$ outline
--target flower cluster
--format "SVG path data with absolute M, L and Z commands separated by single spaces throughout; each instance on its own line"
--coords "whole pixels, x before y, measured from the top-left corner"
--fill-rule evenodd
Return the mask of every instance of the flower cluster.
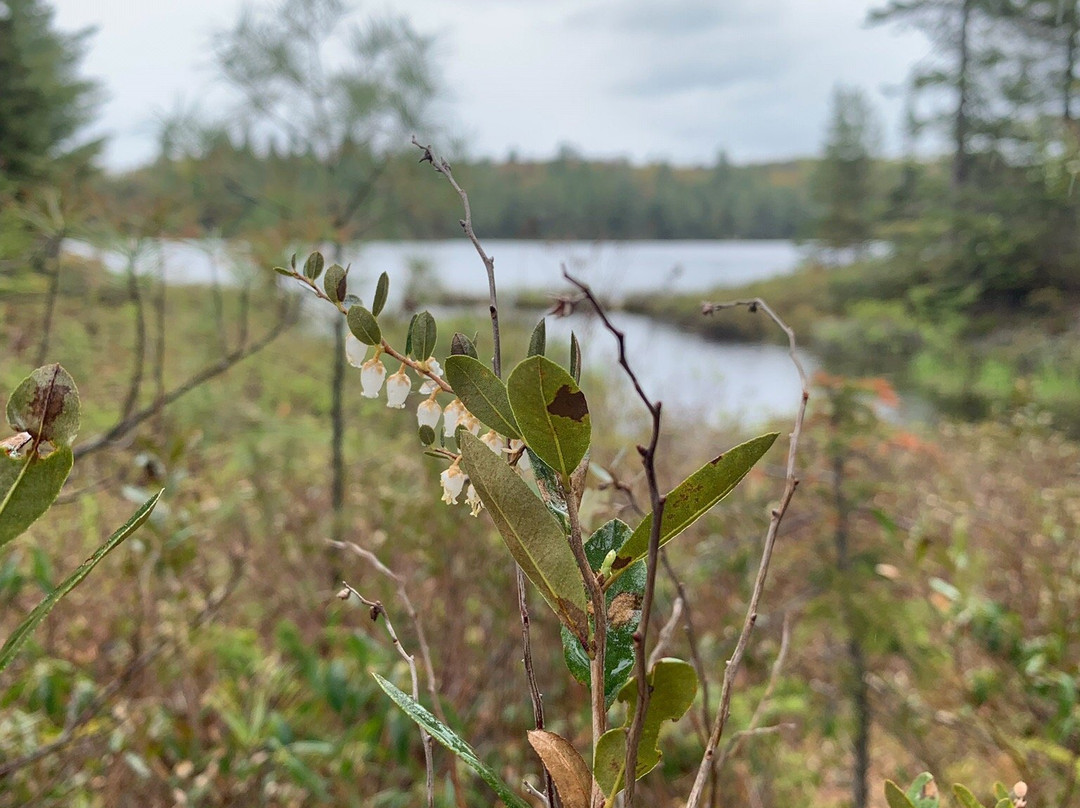
M 456 396 L 444 409 L 437 400 L 442 388 L 432 376 L 442 378 L 443 370 L 434 356 L 417 365 L 426 373 L 419 392 L 427 397 L 417 406 L 417 425 L 436 429 L 441 418 L 443 422 L 443 433 L 446 438 L 453 438 L 460 427 L 478 436 L 494 452 L 500 455 L 508 451 L 507 439 L 491 430 L 480 436 L 482 424 Z M 360 368 L 362 395 L 367 398 L 378 398 L 385 385 L 387 407 L 399 409 L 404 408 L 413 383 L 406 371 L 406 364 L 402 363 L 396 372 L 387 377 L 387 371 L 381 360 L 382 348 L 377 347 L 371 359 L 365 359 L 367 346 L 350 334 L 346 340 L 346 357 L 351 366 Z M 460 456 L 439 476 L 443 491 L 442 500 L 449 504 L 457 504 L 463 491 L 474 516 L 483 508 L 479 496 L 471 482 L 466 488 L 467 475 L 459 468 Z

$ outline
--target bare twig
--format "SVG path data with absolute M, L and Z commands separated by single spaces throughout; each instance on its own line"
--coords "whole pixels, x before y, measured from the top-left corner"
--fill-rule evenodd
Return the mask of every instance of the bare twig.
M 449 163 L 444 159 L 435 157 L 430 145 L 424 147 L 414 136 L 411 142 L 423 152 L 420 162 L 429 162 L 438 173 L 444 176 L 460 198 L 464 211 L 464 218 L 459 221 L 460 225 L 481 259 L 487 275 L 489 291 L 489 312 L 491 320 L 493 343 L 493 373 L 501 379 L 501 335 L 499 322 L 494 258 L 488 255 L 476 235 L 473 226 L 470 202 L 467 194 L 454 177 Z M 544 729 L 544 718 L 542 700 L 532 664 L 530 620 L 527 603 L 525 577 L 520 567 L 516 565 L 515 580 L 522 633 L 523 655 L 527 684 L 533 706 L 535 728 Z M 544 766 L 545 799 L 548 805 L 557 805 L 554 785 L 548 770 Z
M 686 808 L 698 808 L 707 778 L 712 770 L 717 747 L 729 715 L 733 684 L 758 616 L 757 609 L 765 585 L 780 524 L 799 483 L 796 473 L 796 457 L 809 395 L 807 375 L 798 357 L 794 332 L 761 298 L 725 303 L 706 303 L 701 307 L 704 315 L 728 308 L 745 307 L 751 312 L 764 311 L 788 336 L 790 358 L 798 373 L 802 386 L 801 397 L 789 443 L 785 486 L 777 507 L 772 510 L 770 522 L 767 530 L 758 571 L 752 590 L 744 623 L 731 658 L 727 664 L 723 681 L 719 706 Z
M 140 289 L 136 267 L 138 256 L 141 251 L 141 243 L 137 242 L 128 252 L 127 278 L 129 299 L 133 306 L 134 328 L 134 339 L 133 362 L 127 395 L 121 410 L 122 421 L 130 418 L 137 405 L 140 394 L 145 360 L 146 338 L 146 329 L 144 305 Z
M 382 614 L 384 625 L 394 647 L 406 662 L 410 671 L 413 700 L 419 702 L 419 684 L 415 658 L 405 650 L 396 633 L 388 614 L 380 601 L 367 599 L 348 583 L 343 581 L 344 590 L 338 596 L 346 600 L 350 594 L 354 596 L 370 609 L 371 620 L 376 621 Z M 434 808 L 434 771 L 431 735 L 421 726 L 420 731 L 424 748 L 427 781 L 426 786 L 428 808 Z M 342 542 L 330 542 L 339 546 Z
M 59 295 L 59 285 L 62 269 L 62 243 L 65 233 L 62 227 L 59 232 L 48 238 L 44 250 L 46 256 L 52 259 L 53 267 L 50 275 L 44 314 L 42 319 L 41 334 L 37 357 L 36 366 L 41 366 L 47 363 L 51 342 L 52 327 L 56 305 Z
M 671 614 L 668 620 L 662 628 L 648 659 L 648 667 L 652 668 L 663 655 L 671 641 L 671 639 L 683 616 L 684 602 L 681 597 L 677 597 L 673 605 Z
M 545 728 L 545 720 L 542 695 L 539 690 L 536 680 L 531 649 L 531 621 L 528 609 L 526 584 L 523 570 L 514 562 L 517 596 L 522 636 L 523 661 L 533 709 L 535 728 L 541 730 Z M 554 804 L 553 797 L 555 791 L 554 782 L 547 768 L 543 765 L 544 793 L 539 795 L 549 807 Z
M 590 658 L 590 680 L 592 739 L 594 748 L 607 728 L 607 710 L 605 690 L 605 666 L 607 622 L 607 612 L 604 592 L 588 559 L 584 549 L 577 498 L 567 483 L 565 500 L 570 528 L 569 544 L 576 561 L 592 606 L 594 629 L 592 641 L 586 650 Z M 603 799 L 598 791 L 593 797 Z
M 646 476 L 653 516 L 650 532 L 646 565 L 647 575 L 639 627 L 633 637 L 635 648 L 635 676 L 637 684 L 637 697 L 627 734 L 625 768 L 625 806 L 632 808 L 636 781 L 635 776 L 638 750 L 650 693 L 647 683 L 646 652 L 647 636 L 653 603 L 658 562 L 660 531 L 664 506 L 666 498 L 660 494 L 655 467 L 655 457 L 661 429 L 661 402 L 653 402 L 645 393 L 627 358 L 624 333 L 614 326 L 589 286 L 571 276 L 563 266 L 562 273 L 564 278 L 579 289 L 593 307 L 605 327 L 617 342 L 619 363 L 629 378 L 638 396 L 651 415 L 652 427 L 648 446 L 638 446 Z M 603 683 L 601 678 L 599 698 L 603 704 Z M 602 619 L 602 612 L 595 622 L 599 626 Z M 594 691 L 593 700 L 598 697 Z
M 728 759 L 737 751 L 742 738 L 763 733 L 767 731 L 776 732 L 785 724 L 775 727 L 760 727 L 766 709 L 781 675 L 789 649 L 791 632 L 789 615 L 785 615 L 782 630 L 780 647 L 773 665 L 764 691 L 745 729 L 734 734 L 715 761 L 714 765 L 717 770 L 722 770 Z
M 523 780 L 522 785 L 523 789 L 532 796 L 542 801 L 545 806 L 550 806 L 551 804 L 545 793 L 540 791 L 536 788 L 527 780 Z
M 695 728 L 704 744 L 707 739 L 707 730 L 711 716 L 710 693 L 708 680 L 703 662 L 699 652 L 691 605 L 688 594 L 671 563 L 666 551 L 662 550 L 660 554 L 661 561 L 668 575 L 676 589 L 677 596 L 683 603 L 685 629 L 692 663 L 697 674 L 702 694 L 702 709 L 700 722 L 695 721 Z
M 445 724 L 449 724 L 440 699 L 430 648 L 419 614 L 410 598 L 403 578 L 383 563 L 376 554 L 352 542 L 328 540 L 328 544 L 337 549 L 350 552 L 368 562 L 378 572 L 394 582 L 397 596 L 405 609 L 414 630 L 416 636 L 433 711 L 437 718 Z M 464 797 L 459 779 L 455 758 L 451 765 L 450 772 L 455 794 L 460 808 L 465 808 Z
M 288 330 L 298 320 L 298 309 L 291 301 L 283 300 L 280 306 L 278 319 L 258 341 L 238 347 L 216 362 L 205 367 L 146 407 L 122 418 L 103 434 L 77 445 L 74 450 L 75 457 L 80 458 L 97 451 L 125 436 L 138 426 L 155 415 L 160 409 L 171 404 L 196 388 L 227 371 L 242 360 L 260 351 Z
M 421 145 L 414 135 L 411 142 L 424 152 L 420 162 L 429 162 L 436 171 L 444 176 L 458 194 L 461 199 L 466 217 L 458 222 L 473 245 L 485 266 L 489 283 L 489 305 L 493 334 L 493 368 L 495 375 L 501 377 L 501 347 L 494 270 L 494 258 L 487 254 L 476 236 L 473 227 L 470 203 L 467 194 L 454 177 L 449 163 L 444 159 L 436 157 L 429 146 Z

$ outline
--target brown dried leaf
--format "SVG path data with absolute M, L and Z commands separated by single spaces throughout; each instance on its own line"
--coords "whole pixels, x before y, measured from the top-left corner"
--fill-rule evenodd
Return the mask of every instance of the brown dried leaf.
M 556 734 L 545 730 L 530 730 L 527 738 L 551 775 L 564 808 L 589 808 L 592 786 L 592 778 L 588 766 L 570 742 Z

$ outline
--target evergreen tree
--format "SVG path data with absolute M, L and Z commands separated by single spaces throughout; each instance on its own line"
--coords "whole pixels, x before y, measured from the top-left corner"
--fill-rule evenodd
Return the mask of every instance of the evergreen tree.
M 1 0 L 0 5 L 0 192 L 23 194 L 28 186 L 53 181 L 65 170 L 85 168 L 96 152 L 99 143 L 76 145 L 75 138 L 94 113 L 97 96 L 95 84 L 79 77 L 78 70 L 90 32 L 86 30 L 73 34 L 63 34 L 53 28 L 53 11 L 40 0 Z
M 864 92 L 857 88 L 837 86 L 833 93 L 831 114 L 822 161 L 815 172 L 813 184 L 814 197 L 824 211 L 816 225 L 816 235 L 828 246 L 834 248 L 860 248 L 872 239 L 877 215 L 873 182 L 874 156 L 880 137 L 880 127 L 876 113 Z

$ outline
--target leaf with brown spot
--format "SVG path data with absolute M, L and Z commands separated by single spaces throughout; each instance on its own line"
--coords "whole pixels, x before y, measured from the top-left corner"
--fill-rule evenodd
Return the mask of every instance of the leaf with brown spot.
M 79 430 L 81 406 L 76 385 L 70 374 L 57 363 L 38 368 L 18 386 L 8 399 L 6 412 L 8 421 L 15 431 L 31 433 L 36 442 L 47 441 L 57 447 L 71 446 Z
M 591 422 L 586 399 L 571 375 L 563 368 L 542 356 L 537 355 L 528 358 L 515 367 L 507 381 L 507 392 L 510 404 L 522 437 L 530 449 L 567 481 L 581 462 L 588 450 L 591 438 Z
M 540 729 L 528 731 L 528 740 L 551 775 L 564 808 L 589 808 L 592 788 L 592 777 L 588 766 L 570 742 L 555 733 Z

